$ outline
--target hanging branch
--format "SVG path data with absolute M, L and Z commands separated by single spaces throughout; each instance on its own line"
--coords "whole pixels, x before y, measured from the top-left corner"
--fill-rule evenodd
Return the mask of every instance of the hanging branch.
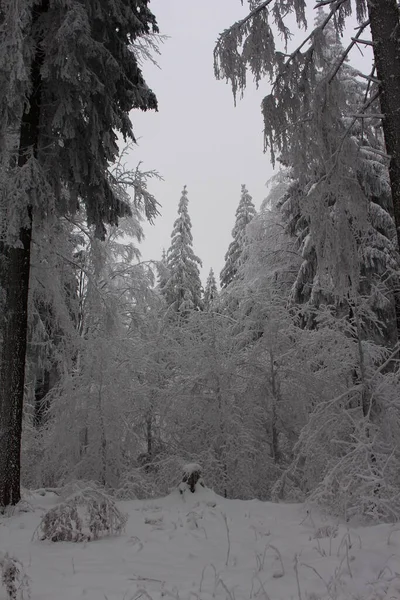
M 223 39 L 227 37 L 233 30 L 237 29 L 241 29 L 244 25 L 258 14 L 264 10 L 273 0 L 266 0 L 261 4 L 255 8 L 243 19 L 236 22 L 230 27 L 220 34 L 214 49 L 214 60 L 216 63 L 216 55 L 222 43 Z
M 343 64 L 352 49 L 357 42 L 359 37 L 366 27 L 369 26 L 370 22 L 369 19 L 358 28 L 359 30 L 355 37 L 351 37 L 351 42 L 341 55 L 339 60 L 333 70 L 328 80 L 329 85 L 333 80 Z M 361 77 L 369 78 L 361 74 L 360 74 Z

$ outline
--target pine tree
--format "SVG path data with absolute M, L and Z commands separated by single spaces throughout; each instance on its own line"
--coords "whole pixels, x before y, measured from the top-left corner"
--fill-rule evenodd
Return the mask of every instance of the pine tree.
M 238 271 L 244 248 L 246 228 L 255 215 L 256 211 L 250 195 L 245 185 L 242 185 L 241 192 L 241 198 L 236 213 L 236 218 L 235 225 L 232 231 L 232 235 L 233 239 L 228 248 L 225 258 L 225 265 L 220 274 L 221 287 L 226 288 L 234 279 Z
M 127 138 L 134 139 L 129 113 L 134 107 L 144 110 L 157 108 L 156 96 L 146 85 L 131 45 L 137 38 L 157 30 L 155 18 L 148 8 L 148 0 L 105 0 L 100 3 L 84 0 L 79 3 L 42 1 L 33 4 L 18 0 L 14 2 L 4 0 L 1 7 L 0 40 L 0 69 L 5 75 L 0 92 L 0 208 L 0 285 L 5 295 L 3 302 L 4 313 L 0 373 L 0 506 L 15 504 L 20 500 L 20 451 L 28 311 L 28 297 L 31 257 L 32 228 L 42 222 L 78 210 L 80 202 L 85 205 L 88 222 L 101 239 L 105 234 L 105 223 L 118 224 L 118 219 L 130 210 L 115 188 L 109 167 L 118 155 L 117 131 Z
M 157 262 L 156 266 L 157 278 L 157 288 L 161 294 L 164 294 L 165 287 L 168 281 L 169 277 L 169 272 L 167 264 L 167 254 L 165 249 L 163 249 L 162 256 L 161 260 Z
M 193 243 L 193 239 L 191 231 L 192 226 L 188 210 L 188 199 L 186 186 L 184 186 L 178 209 L 178 217 L 175 222 L 171 236 L 171 245 L 167 252 L 167 267 L 169 271 L 169 277 L 164 286 L 162 292 L 166 299 L 168 306 L 172 306 L 176 312 L 185 313 L 191 310 L 198 310 L 202 308 L 202 289 L 200 277 L 199 268 L 202 264 L 201 261 L 195 254 L 192 247 Z
M 213 303 L 218 296 L 218 291 L 215 277 L 213 269 L 211 268 L 207 279 L 204 293 L 204 297 L 203 301 L 204 305 L 204 310 L 209 310 Z
M 363 104 L 352 117 L 353 123 L 364 118 L 368 112 L 381 119 L 387 154 L 390 159 L 389 174 L 397 236 L 400 242 L 400 120 L 398 108 L 400 93 L 400 39 L 397 33 L 400 26 L 400 16 L 397 0 L 382 0 L 378 2 L 368 2 L 357 0 L 345 2 L 325 1 L 316 4 L 322 7 L 329 6 L 329 11 L 321 23 L 314 28 L 294 51 L 287 55 L 287 44 L 291 37 L 291 32 L 286 21 L 288 15 L 294 13 L 298 24 L 307 28 L 306 3 L 291 0 L 283 6 L 279 1 L 268 0 L 258 3 L 248 0 L 250 13 L 221 34 L 214 51 L 214 71 L 217 78 L 231 81 L 234 98 L 245 89 L 248 69 L 258 84 L 265 75 L 272 83 L 270 94 L 264 98 L 262 105 L 265 130 L 265 145 L 270 149 L 273 162 L 277 151 L 283 154 L 293 147 L 294 135 L 299 125 L 309 122 L 319 126 L 321 134 L 325 136 L 329 152 L 327 166 L 327 173 L 335 161 L 346 163 L 350 157 L 345 157 L 351 127 L 335 132 L 334 122 L 327 122 L 325 109 L 335 103 L 335 81 L 352 47 L 367 43 L 361 37 L 366 28 L 370 26 L 375 64 L 372 72 L 358 74 L 369 81 Z M 320 70 L 321 40 L 324 29 L 332 23 L 337 37 L 342 35 L 349 17 L 355 12 L 359 25 L 354 41 L 336 59 L 331 61 L 331 67 L 317 89 L 315 85 Z M 271 20 L 276 26 L 284 41 L 284 52 L 277 51 Z M 309 156 L 304 154 L 304 165 L 306 174 L 314 164 L 308 162 Z M 303 146 L 297 138 L 297 153 L 304 153 Z M 319 217 L 330 214 L 324 206 Z M 309 132 L 304 141 L 313 142 Z

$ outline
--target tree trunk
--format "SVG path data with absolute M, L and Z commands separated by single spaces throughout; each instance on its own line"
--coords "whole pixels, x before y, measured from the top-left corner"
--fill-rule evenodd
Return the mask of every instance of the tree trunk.
M 277 376 L 275 368 L 274 360 L 274 356 L 272 351 L 270 351 L 270 379 L 272 394 L 271 427 L 271 438 L 272 436 L 271 445 L 271 453 L 274 463 L 278 463 L 280 461 L 279 436 L 277 426 L 277 406 L 279 402 L 279 384 L 277 380 Z
M 380 98 L 381 112 L 385 115 L 382 122 L 387 154 L 390 156 L 389 174 L 392 194 L 393 210 L 399 248 L 400 250 L 400 108 L 400 13 L 396 0 L 369 0 L 368 7 L 374 54 L 377 76 L 380 81 Z M 396 292 L 397 329 L 400 337 L 400 301 Z
M 13 248 L 4 246 L 0 249 L 5 259 L 5 285 L 6 294 L 4 306 L 3 337 L 0 371 L 0 421 L 1 425 L 0 438 L 0 507 L 17 504 L 20 499 L 20 449 L 22 426 L 22 419 L 27 327 L 27 310 L 30 262 L 31 227 L 21 229 L 19 238 L 23 248 Z
M 26 210 L 19 233 L 18 247 L 4 243 L 0 244 L 0 259 L 3 263 L 0 273 L 0 283 L 5 293 L 4 304 L 4 314 L 2 326 L 2 341 L 0 371 L 0 507 L 17 504 L 20 499 L 20 459 L 25 371 L 25 364 L 28 322 L 28 303 L 32 226 L 32 208 L 28 198 Z M 23 167 L 27 162 L 32 151 L 36 155 L 38 145 L 40 112 L 42 53 L 37 49 L 31 65 L 31 93 L 21 120 L 18 166 Z M 47 0 L 40 6 L 33 11 L 33 24 L 47 8 Z

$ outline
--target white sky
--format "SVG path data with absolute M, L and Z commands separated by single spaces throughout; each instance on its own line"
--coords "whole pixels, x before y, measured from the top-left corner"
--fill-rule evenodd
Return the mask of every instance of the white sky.
M 220 32 L 247 14 L 248 4 L 241 5 L 240 0 L 151 0 L 150 7 L 156 16 L 161 33 L 171 37 L 163 44 L 158 62 L 160 69 L 149 63 L 144 65 L 145 79 L 158 97 L 159 113 L 135 111 L 131 114 L 138 145 L 131 155 L 129 165 L 134 166 L 142 160 L 144 170 L 156 169 L 163 177 L 165 181 L 150 183 L 149 188 L 161 204 L 161 214 L 152 226 L 146 223 L 144 227 L 146 239 L 140 246 L 143 260 L 160 260 L 163 248 L 167 249 L 183 186 L 187 185 L 195 253 L 203 260 L 202 278 L 204 283 L 211 266 L 218 277 L 224 262 L 224 256 L 230 242 L 242 183 L 246 184 L 257 209 L 267 194 L 266 183 L 273 173 L 268 154 L 263 153 L 262 118 L 260 106 L 262 98 L 267 94 L 267 83 L 261 83 L 258 91 L 250 80 L 243 100 L 239 99 L 235 109 L 230 86 L 214 79 L 213 64 L 213 48 Z M 359 69 L 365 67 L 365 58 L 357 53 L 352 61 Z M 311 25 L 315 13 L 311 7 L 309 20 Z
M 203 260 L 202 280 L 205 280 L 211 266 L 218 276 L 224 262 L 224 256 L 230 242 L 242 183 L 246 183 L 257 209 L 266 195 L 265 183 L 273 173 L 268 155 L 263 153 L 262 120 L 260 104 L 267 91 L 261 86 L 257 92 L 251 83 L 245 97 L 234 107 L 230 86 L 215 80 L 213 70 L 213 49 L 219 33 L 247 13 L 239 0 L 152 0 L 150 6 L 157 18 L 161 33 L 171 37 L 162 46 L 162 56 L 157 58 L 161 69 L 145 63 L 144 74 L 147 82 L 158 97 L 159 112 L 132 113 L 135 134 L 138 139 L 138 146 L 130 157 L 132 167 L 142 160 L 144 170 L 156 169 L 164 178 L 164 182 L 153 182 L 148 186 L 162 205 L 161 214 L 152 226 L 144 225 L 146 239 L 140 246 L 143 260 L 160 259 L 163 247 L 168 248 L 182 188 L 187 185 L 195 253 Z

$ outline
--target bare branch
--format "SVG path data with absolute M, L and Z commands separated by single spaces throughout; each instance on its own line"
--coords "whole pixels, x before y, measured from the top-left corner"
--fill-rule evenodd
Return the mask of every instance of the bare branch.
M 356 43 L 360 43 L 368 46 L 372 46 L 373 47 L 375 45 L 374 42 L 373 42 L 369 40 L 359 39 L 356 37 L 352 37 L 351 39 Z M 361 30 L 362 32 L 362 29 Z
M 331 83 L 338 72 L 353 47 L 358 41 L 358 37 L 370 23 L 369 19 L 359 27 L 359 31 L 355 37 L 351 38 L 352 40 L 341 56 L 337 64 L 334 68 L 333 71 L 329 77 L 328 83 Z

